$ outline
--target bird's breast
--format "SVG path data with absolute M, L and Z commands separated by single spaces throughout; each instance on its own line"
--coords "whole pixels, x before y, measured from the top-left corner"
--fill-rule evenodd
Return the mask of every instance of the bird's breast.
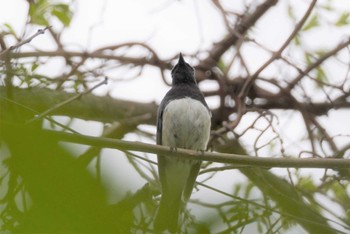
M 169 102 L 165 108 L 163 113 L 162 126 L 162 144 L 176 148 L 184 148 L 198 150 L 204 150 L 206 149 L 210 134 L 211 115 L 208 109 L 200 101 L 186 97 L 187 98 L 177 99 Z

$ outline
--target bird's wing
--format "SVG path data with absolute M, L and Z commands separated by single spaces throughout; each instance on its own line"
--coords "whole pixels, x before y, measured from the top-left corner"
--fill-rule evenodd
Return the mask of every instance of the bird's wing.
M 159 145 L 163 144 L 162 143 L 162 127 L 163 123 L 162 123 L 163 121 L 162 120 L 164 108 L 161 108 L 164 106 L 161 104 L 158 111 L 157 116 L 157 125 L 156 142 Z
M 159 155 L 157 156 L 158 166 L 158 171 L 160 182 L 161 182 L 162 190 L 163 193 L 167 193 L 167 190 L 169 189 L 166 188 L 167 182 L 165 170 L 166 168 L 166 160 L 164 156 L 165 155 Z M 157 115 L 157 128 L 156 141 L 158 145 L 162 145 L 162 135 L 163 117 L 163 113 L 166 105 L 163 101 L 160 105 Z
M 201 162 L 202 161 L 197 161 L 191 168 L 190 173 L 188 179 L 186 183 L 185 189 L 183 193 L 183 197 L 185 202 L 187 202 L 191 195 L 194 187 L 195 182 L 200 170 Z

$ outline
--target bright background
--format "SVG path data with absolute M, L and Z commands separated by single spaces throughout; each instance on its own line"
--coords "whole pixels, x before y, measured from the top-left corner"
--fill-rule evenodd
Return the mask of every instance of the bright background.
M 73 7 L 75 12 L 73 20 L 69 29 L 64 31 L 62 40 L 70 49 L 80 51 L 91 51 L 107 45 L 118 44 L 131 41 L 140 42 L 147 42 L 157 53 L 161 59 L 171 59 L 179 53 L 190 54 L 200 51 L 204 58 L 206 50 L 223 37 L 227 32 L 220 12 L 213 8 L 211 1 L 190 0 L 186 1 L 136 0 L 123 1 L 103 0 L 77 0 Z M 131 80 L 127 78 L 133 75 L 132 71 L 122 70 L 117 73 L 109 74 L 116 79 L 121 79 L 126 81 L 113 82 L 94 91 L 95 95 L 104 95 L 108 93 L 114 97 L 119 98 L 144 102 L 160 102 L 165 93 L 169 88 L 162 80 L 158 70 L 148 66 L 138 78 Z M 294 23 L 286 14 L 289 7 L 293 9 L 296 19 L 300 19 L 306 10 L 309 2 L 304 0 L 296 1 L 281 1 L 266 14 L 252 30 L 250 36 L 270 50 L 277 50 L 294 28 Z M 132 169 L 125 158 L 118 155 L 117 151 L 106 149 L 103 155 L 103 178 L 109 191 L 109 201 L 114 203 L 124 195 L 113 189 L 113 184 L 123 184 L 131 191 L 136 192 L 145 182 Z M 326 50 L 348 38 L 350 34 L 350 27 L 335 28 L 328 23 L 339 16 L 335 13 L 320 11 L 324 16 L 324 22 L 320 22 L 323 26 L 304 34 L 302 41 L 305 50 L 314 50 L 318 48 Z M 301 115 L 286 111 L 276 111 L 279 115 L 280 134 L 285 138 L 284 146 L 287 152 L 291 154 L 299 152 L 308 146 L 299 142 L 306 134 L 303 126 L 298 126 L 301 122 Z M 36 29 L 25 31 L 26 14 L 28 10 L 28 4 L 22 0 L 0 0 L 0 23 L 9 22 L 17 33 L 25 38 L 35 33 Z M 337 138 L 337 143 L 347 144 L 350 130 L 348 122 L 350 115 L 350 111 L 331 111 L 328 116 L 320 117 L 322 123 L 333 135 L 346 136 Z M 248 67 L 253 71 L 257 70 L 271 55 L 263 49 L 252 46 L 247 46 L 241 49 L 248 63 Z M 231 183 L 225 183 L 226 180 L 244 181 L 245 177 L 238 172 L 226 171 L 210 180 L 208 184 L 227 191 L 231 190 Z M 102 125 L 96 122 L 76 120 L 72 126 L 82 134 L 99 136 L 102 130 Z M 50 59 L 40 72 L 53 76 L 60 73 L 65 68 L 62 58 Z M 56 50 L 47 33 L 34 39 L 29 45 L 46 50 Z M 272 77 L 278 74 L 283 74 L 287 79 L 293 77 L 297 73 L 275 66 L 270 66 L 261 73 L 267 77 Z M 326 63 L 328 74 L 332 79 L 343 78 L 347 71 L 335 62 Z M 283 53 L 301 67 L 306 64 L 300 52 L 290 47 Z M 252 1 L 221 1 L 226 8 L 234 12 L 243 12 L 244 4 Z M 220 195 L 201 189 L 193 194 L 193 199 L 204 196 L 209 200 L 222 200 Z M 350 4 L 348 0 L 336 0 L 331 3 L 334 8 L 341 12 L 350 12 Z M 254 114 L 247 114 L 242 121 L 237 129 L 243 129 L 251 123 L 255 118 Z M 324 170 L 306 169 L 301 173 L 312 174 L 317 181 L 322 175 Z M 256 139 L 256 134 L 245 134 L 244 143 L 249 148 L 252 143 L 250 139 Z M 201 89 L 210 90 L 215 88 L 211 82 L 202 82 Z M 261 155 L 271 156 L 278 155 L 278 151 L 265 150 L 261 151 Z M 287 174 L 285 169 L 273 169 L 272 171 L 286 178 Z M 218 99 L 210 98 L 208 102 L 211 107 L 218 106 Z M 82 146 L 74 146 L 77 155 L 87 149 Z M 145 141 L 142 137 L 131 135 L 125 139 Z M 188 62 L 194 65 L 198 62 L 196 58 L 187 57 Z M 127 53 L 138 55 L 142 52 L 135 49 Z M 151 132 L 155 134 L 155 127 L 143 126 Z M 317 101 L 321 94 L 316 92 L 312 97 Z M 57 21 L 52 27 L 59 29 L 61 25 Z M 330 1 L 318 1 L 318 4 L 330 4 Z M 58 121 L 65 122 L 67 118 L 57 117 Z M 270 139 L 273 134 L 264 136 L 262 140 Z M 232 73 L 239 73 L 241 68 L 237 67 Z M 315 88 L 310 85 L 310 92 L 315 92 Z M 300 233 L 302 231 L 294 229 L 290 232 Z M 345 53 L 342 55 L 345 60 L 349 55 Z M 197 210 L 196 215 L 201 216 L 202 212 Z M 169 71 L 166 79 L 171 80 Z M 197 206 L 192 205 L 195 212 Z M 228 59 L 231 55 L 225 55 Z M 23 51 L 29 49 L 24 47 Z

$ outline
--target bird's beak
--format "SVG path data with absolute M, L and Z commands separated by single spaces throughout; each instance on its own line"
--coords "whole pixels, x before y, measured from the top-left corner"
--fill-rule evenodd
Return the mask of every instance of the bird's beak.
M 182 53 L 180 53 L 179 56 L 178 64 L 181 65 L 185 65 L 186 62 L 185 61 L 182 55 Z

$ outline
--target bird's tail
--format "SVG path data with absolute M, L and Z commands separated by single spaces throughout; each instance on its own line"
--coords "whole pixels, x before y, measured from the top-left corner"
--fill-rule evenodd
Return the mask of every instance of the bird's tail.
M 154 223 L 154 227 L 157 232 L 161 232 L 165 230 L 167 230 L 172 233 L 178 232 L 177 231 L 180 212 L 181 206 L 181 193 L 177 196 L 163 194 L 161 198 L 160 203 Z

